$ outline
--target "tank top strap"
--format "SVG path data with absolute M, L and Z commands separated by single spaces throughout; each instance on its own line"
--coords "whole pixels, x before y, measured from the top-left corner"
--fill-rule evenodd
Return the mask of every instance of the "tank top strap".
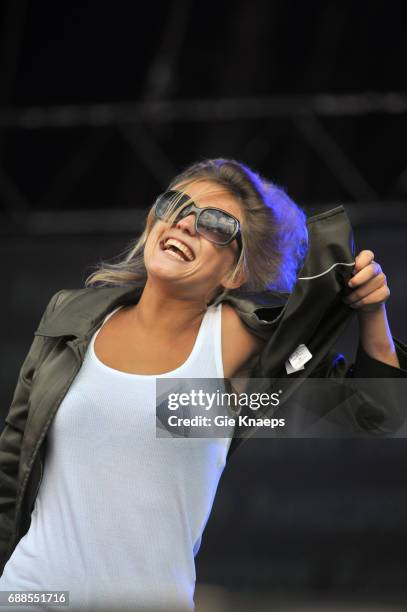
M 202 323 L 201 336 L 201 351 L 197 354 L 196 358 L 200 360 L 209 361 L 213 362 L 215 367 L 216 372 L 215 376 L 219 378 L 223 378 L 224 374 L 222 356 L 221 319 L 222 305 L 221 302 L 218 306 L 213 305 L 209 306 L 205 314 Z
M 114 309 L 114 310 L 107 314 L 103 320 L 102 326 L 115 312 L 116 312 L 124 306 L 119 306 Z

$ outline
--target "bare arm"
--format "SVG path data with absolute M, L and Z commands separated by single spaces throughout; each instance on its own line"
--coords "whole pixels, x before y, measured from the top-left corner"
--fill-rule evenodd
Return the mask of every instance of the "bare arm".
M 265 344 L 265 340 L 261 339 L 251 332 L 241 319 L 232 306 L 226 303 L 222 303 L 222 354 L 225 378 L 249 376 L 250 370 L 259 353 Z
M 400 368 L 400 364 L 397 355 L 389 325 L 384 303 L 381 309 L 373 312 L 358 312 L 360 335 L 361 342 L 366 353 L 377 360 L 395 367 Z

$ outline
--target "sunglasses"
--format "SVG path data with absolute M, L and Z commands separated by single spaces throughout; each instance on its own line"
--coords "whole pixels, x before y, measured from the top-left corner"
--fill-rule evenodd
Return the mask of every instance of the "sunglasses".
M 190 204 L 180 211 L 175 220 L 177 222 L 182 219 L 193 213 L 195 214 L 195 231 L 210 241 L 221 246 L 228 246 L 235 238 L 241 250 L 242 244 L 239 219 L 221 209 L 214 207 L 198 208 L 193 201 Z M 175 190 L 169 190 L 159 196 L 154 204 L 154 208 L 155 215 L 158 219 L 165 220 L 169 211 L 174 211 L 179 207 L 190 199 L 187 195 Z M 175 207 L 173 207 L 175 200 L 176 202 Z

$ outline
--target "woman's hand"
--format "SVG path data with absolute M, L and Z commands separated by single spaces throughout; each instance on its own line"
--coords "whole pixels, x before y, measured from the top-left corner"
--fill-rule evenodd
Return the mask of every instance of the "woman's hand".
M 360 340 L 364 349 L 372 358 L 400 369 L 400 365 L 387 318 L 385 303 L 390 295 L 386 277 L 378 263 L 374 261 L 374 253 L 369 250 L 363 250 L 356 256 L 353 275 L 348 284 L 354 290 L 342 300 L 352 308 L 357 309 L 359 324 Z
M 374 253 L 369 250 L 362 250 L 355 259 L 355 266 L 352 279 L 347 283 L 353 290 L 350 294 L 343 298 L 343 301 L 353 308 L 358 309 L 362 312 L 373 312 L 381 309 L 390 295 L 390 291 L 387 282 L 386 276 L 383 272 L 380 264 L 374 261 Z

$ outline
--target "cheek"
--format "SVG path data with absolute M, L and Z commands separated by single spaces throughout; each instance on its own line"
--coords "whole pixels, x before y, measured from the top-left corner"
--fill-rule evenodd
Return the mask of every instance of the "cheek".
M 205 253 L 205 257 L 204 261 L 209 276 L 216 278 L 222 278 L 233 266 L 235 260 L 233 255 L 229 249 L 216 248 L 209 244 L 209 247 Z
M 144 259 L 145 265 L 148 265 L 149 260 L 150 261 L 152 249 L 152 244 L 150 239 L 148 239 L 145 245 L 144 250 Z
M 146 242 L 144 249 L 144 257 L 145 261 L 148 261 L 156 247 L 157 247 L 160 239 L 160 237 L 164 228 L 160 228 L 159 223 L 161 222 L 156 222 L 149 235 Z

